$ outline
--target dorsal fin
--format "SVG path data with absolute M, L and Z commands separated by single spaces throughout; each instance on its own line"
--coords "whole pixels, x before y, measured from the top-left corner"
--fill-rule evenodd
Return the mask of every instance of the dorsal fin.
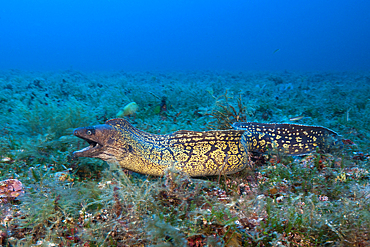
M 125 119 L 121 118 L 115 118 L 117 119 L 113 119 L 107 120 L 105 124 L 112 126 L 124 132 L 126 131 L 138 134 L 139 133 L 143 133 L 148 134 L 145 132 L 140 130 L 133 126 L 130 122 Z
M 198 131 L 184 130 L 180 130 L 176 131 L 169 135 L 175 136 L 178 135 L 191 136 L 198 135 L 202 135 L 203 132 Z
M 278 123 L 266 123 L 246 122 L 236 122 L 231 126 L 236 130 L 244 130 L 257 129 L 257 128 L 265 130 L 272 129 L 270 130 L 280 128 L 286 130 L 299 130 L 297 129 L 309 131 L 308 130 L 313 131 L 311 130 L 317 131 L 331 135 L 337 136 L 338 134 L 334 131 L 324 127 L 318 126 L 303 125 L 299 124 Z
M 132 126 L 126 119 L 120 118 L 114 118 L 116 119 L 111 119 L 106 121 L 105 124 L 117 127 L 122 126 Z

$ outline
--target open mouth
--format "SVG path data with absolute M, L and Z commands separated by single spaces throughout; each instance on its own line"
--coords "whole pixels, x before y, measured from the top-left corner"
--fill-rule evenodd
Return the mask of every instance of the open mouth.
M 98 146 L 99 144 L 100 143 L 84 138 L 81 139 L 85 140 L 87 143 L 88 141 L 89 147 L 86 148 L 94 148 Z
M 90 145 L 80 150 L 73 152 L 73 156 L 76 157 L 92 157 L 94 152 L 95 152 L 103 146 L 101 144 L 97 142 L 86 138 L 81 137 L 77 136 L 85 141 Z

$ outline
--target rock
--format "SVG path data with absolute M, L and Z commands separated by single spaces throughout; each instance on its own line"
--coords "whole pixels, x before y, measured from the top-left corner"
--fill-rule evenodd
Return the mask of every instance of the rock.
M 1 181 L 0 182 L 0 204 L 3 203 L 5 203 L 14 199 L 22 194 L 24 194 L 24 189 L 22 184 L 19 180 L 15 179 L 9 179 Z

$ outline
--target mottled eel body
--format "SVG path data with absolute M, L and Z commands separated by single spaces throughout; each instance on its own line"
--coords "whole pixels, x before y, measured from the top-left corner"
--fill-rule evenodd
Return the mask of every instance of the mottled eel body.
M 74 153 L 74 157 L 88 157 L 99 158 L 108 162 L 118 162 L 122 168 L 143 174 L 156 175 L 162 175 L 165 169 L 172 166 L 185 172 L 191 176 L 206 176 L 222 174 L 231 174 L 246 168 L 248 161 L 248 152 L 264 152 L 269 149 L 276 149 L 290 155 L 301 155 L 309 153 L 316 149 L 317 147 L 324 150 L 334 145 L 337 136 L 335 132 L 323 127 L 309 126 L 290 124 L 266 124 L 249 122 L 245 123 L 234 123 L 233 130 L 206 131 L 202 132 L 182 130 L 166 135 L 155 135 L 137 129 L 124 119 L 112 119 L 101 125 L 74 129 L 74 135 L 87 141 L 91 145 Z

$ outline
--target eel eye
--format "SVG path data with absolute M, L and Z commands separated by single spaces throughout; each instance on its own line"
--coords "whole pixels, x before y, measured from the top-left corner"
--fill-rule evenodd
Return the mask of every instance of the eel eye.
M 94 127 L 90 127 L 86 129 L 86 135 L 91 136 L 91 135 L 95 135 L 95 128 Z

